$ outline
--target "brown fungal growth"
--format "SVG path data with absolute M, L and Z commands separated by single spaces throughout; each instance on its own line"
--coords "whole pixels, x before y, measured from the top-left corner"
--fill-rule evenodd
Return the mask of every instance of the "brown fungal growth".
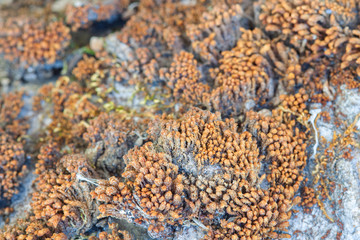
M 72 31 L 76 31 L 81 28 L 86 28 L 90 27 L 92 23 L 97 22 L 109 20 L 112 17 L 125 11 L 130 2 L 129 0 L 112 0 L 112 1 L 105 3 L 100 2 L 102 1 L 84 3 L 80 5 L 78 4 L 68 4 L 65 11 L 66 17 L 66 23 L 71 26 Z
M 21 178 L 23 177 L 27 170 L 25 163 L 25 155 L 22 144 L 15 141 L 12 137 L 5 133 L 0 132 L 0 192 L 0 197 L 1 201 L 9 201 L 13 196 L 19 192 L 18 189 L 20 182 Z
M 282 36 L 290 39 L 290 43 L 296 47 L 301 53 L 307 47 L 313 50 L 316 49 L 317 43 L 324 39 L 326 30 L 331 26 L 340 28 L 346 26 L 350 26 L 356 22 L 356 5 L 355 1 L 348 1 L 346 4 L 341 1 L 323 1 L 319 0 L 313 1 L 303 0 L 299 1 L 295 1 L 271 0 L 261 5 L 261 11 L 259 18 L 266 32 L 278 34 L 282 32 Z
M 30 0 L 22 2 L 14 0 L 14 5 L 23 8 L 47 8 L 34 15 L 16 15 L 1 7 L 6 13 L 0 16 L 0 53 L 23 69 L 31 66 L 25 74 L 37 73 L 39 69 L 64 60 L 63 71 L 53 84 L 43 85 L 29 103 L 21 91 L 3 95 L 0 101 L 0 215 L 9 216 L 20 211 L 15 200 L 27 166 L 37 175 L 31 186 L 31 201 L 26 218 L 5 219 L 5 228 L 0 231 L 0 239 L 131 239 L 130 234 L 119 230 L 133 224 L 128 230 L 138 239 L 137 226 L 154 238 L 175 238 L 189 230 L 203 235 L 203 239 L 277 239 L 290 237 L 290 218 L 300 211 L 293 208 L 297 204 L 308 214 L 316 203 L 330 221 L 334 222 L 323 201 L 330 198 L 331 192 L 339 190 L 332 178 L 326 175 L 339 158 L 351 162 L 353 149 L 358 148 L 358 116 L 353 123 L 344 123 L 346 116 L 340 112 L 337 119 L 332 118 L 343 91 L 359 88 L 359 4 L 353 0 L 271 0 L 267 1 L 213 0 L 186 1 L 150 0 L 139 1 L 117 0 L 70 3 L 64 12 L 47 14 L 53 1 Z M 77 39 L 69 46 L 70 34 L 92 33 L 105 22 L 109 24 L 106 32 L 91 39 L 89 46 L 78 49 Z M 338 128 L 331 142 L 319 141 L 316 123 L 319 119 Z M 9 77 L 0 83 L 6 85 L 10 78 L 9 89 L 16 89 L 18 83 L 33 85 Z M 309 159 L 314 181 L 304 183 Z M 320 106 L 328 111 L 313 115 L 314 106 Z M 124 21 L 122 26 L 112 25 L 114 17 Z M 0 79 L 4 79 L 1 60 Z M 33 131 L 38 119 L 41 127 Z M 315 144 L 311 158 L 311 144 Z
M 123 231 L 119 230 L 119 228 L 118 224 L 114 223 L 109 223 L 109 228 L 107 231 L 103 231 L 98 234 L 98 236 L 93 236 L 89 237 L 89 240 L 131 240 L 133 239 L 131 235 L 131 234 L 126 231 Z
M 201 65 L 195 60 L 194 55 L 185 52 L 175 55 L 174 60 L 169 68 L 161 69 L 160 76 L 172 90 L 173 97 L 179 102 L 191 105 L 203 106 L 214 111 L 219 111 L 226 116 L 235 116 L 253 108 L 258 103 L 263 103 L 270 99 L 274 94 L 273 83 L 273 74 L 270 61 L 264 49 L 269 44 L 269 40 L 265 36 L 260 29 L 249 30 L 239 29 L 242 34 L 235 47 L 226 51 L 221 52 L 221 56 L 218 56 L 219 66 L 210 69 L 208 74 L 201 70 Z
M 311 172 L 314 178 L 312 182 L 312 188 L 315 190 L 316 202 L 327 218 L 332 222 L 334 222 L 333 218 L 329 216 L 324 206 L 324 202 L 328 200 L 332 202 L 335 201 L 330 197 L 335 188 L 342 188 L 346 192 L 346 187 L 344 186 L 335 179 L 333 173 L 334 170 L 332 166 L 341 159 L 352 161 L 352 151 L 360 147 L 356 139 L 358 136 L 358 131 L 356 125 L 360 117 L 360 114 L 357 114 L 352 122 L 345 121 L 341 119 L 344 116 L 331 116 L 330 122 L 336 126 L 336 122 L 339 122 L 336 131 L 335 129 L 331 140 L 322 139 L 319 144 L 315 158 L 315 166 Z M 316 118 L 315 125 L 316 126 L 318 120 Z M 339 205 L 341 205 L 341 198 L 339 201 Z
M 195 5 L 178 2 L 164 1 L 141 1 L 137 8 L 137 12 L 129 18 L 124 27 L 115 35 L 119 42 L 117 48 L 123 50 L 117 52 L 117 58 L 112 63 L 111 75 L 114 79 L 123 83 L 132 84 L 150 84 L 159 82 L 160 66 L 168 66 L 167 62 L 172 61 L 174 54 L 179 54 L 184 48 L 185 31 L 186 23 L 194 23 L 199 21 L 199 14 L 206 10 L 203 2 L 195 3 Z
M 14 210 L 9 205 L 13 196 L 19 193 L 18 189 L 21 183 L 21 180 L 27 171 L 27 168 L 25 164 L 26 159 L 22 136 L 25 135 L 29 126 L 24 117 L 20 114 L 24 104 L 22 98 L 25 93 L 21 91 L 4 95 L 0 99 L 0 200 L 2 205 L 0 212 L 3 215 L 8 215 Z
M 356 29 L 352 31 L 353 37 L 349 39 L 349 42 L 346 47 L 346 51 L 344 55 L 343 56 L 341 67 L 343 69 L 352 64 L 356 64 L 356 70 L 358 77 L 360 74 L 359 62 L 357 58 L 357 57 L 359 53 L 360 33 L 360 31 Z
M 133 16 L 129 20 L 118 36 L 119 40 L 133 48 L 142 47 L 147 47 L 156 57 L 156 54 L 161 54 L 163 50 L 171 50 L 178 53 L 182 48 L 181 33 L 181 28 L 183 28 L 183 18 L 191 20 L 193 19 L 192 14 L 198 14 L 190 10 L 187 14 L 186 11 L 192 8 L 178 2 L 174 2 L 174 3 L 166 1 L 156 3 L 156 1 L 149 1 L 147 4 L 146 1 L 140 3 L 138 12 Z M 152 45 L 158 46 L 154 48 L 149 48 Z
M 60 147 L 58 143 L 54 142 L 47 142 L 49 143 L 45 145 L 45 144 L 41 146 L 40 151 L 41 152 L 37 155 L 38 160 L 35 165 L 36 168 L 35 173 L 39 175 L 39 174 L 43 173 L 46 169 L 53 168 L 54 168 L 61 157 L 62 155 L 60 151 Z
M 309 99 L 309 95 L 305 93 L 307 92 L 303 88 L 299 90 L 299 92 L 293 95 L 281 95 L 280 98 L 282 102 L 281 103 L 279 107 L 283 112 L 282 114 L 285 116 L 286 121 L 290 121 L 295 118 L 300 123 L 305 126 L 308 126 L 307 121 L 309 117 L 309 114 L 307 108 L 307 103 Z
M 260 51 L 263 56 L 270 60 L 269 62 L 273 68 L 274 74 L 280 78 L 279 85 L 285 88 L 287 92 L 293 92 L 294 88 L 300 86 L 308 86 L 312 75 L 312 69 L 303 72 L 302 67 L 303 61 L 295 49 L 286 45 L 283 41 L 273 40 L 267 43 L 262 47 Z
M 121 115 L 113 113 L 108 114 L 106 113 L 102 113 L 96 118 L 90 121 L 90 125 L 87 127 L 87 131 L 84 135 L 84 139 L 88 142 L 90 146 L 95 146 L 96 143 L 103 140 L 105 145 L 114 147 L 122 145 L 125 141 L 127 133 L 131 131 L 131 122 L 126 120 L 121 121 Z
M 127 166 L 123 175 L 127 180 L 124 184 L 114 177 L 103 183 L 93 192 L 93 196 L 106 203 L 99 206 L 100 212 L 106 215 L 118 217 L 123 217 L 125 211 L 130 210 L 137 222 L 144 222 L 149 225 L 148 230 L 154 237 L 165 231 L 164 224 L 174 225 L 183 219 L 182 214 L 182 207 L 183 203 L 182 198 L 183 194 L 182 175 L 178 173 L 178 167 L 170 162 L 170 157 L 163 153 L 156 153 L 151 143 L 148 143 L 140 148 L 136 148 L 129 152 L 125 157 L 127 160 Z M 125 205 L 125 210 L 121 209 L 121 205 Z
M 19 92 L 16 92 L 2 95 L 0 99 L 0 131 L 6 133 L 10 135 L 15 139 L 21 136 L 26 134 L 26 132 L 29 127 L 28 123 L 26 122 L 26 118 L 20 115 L 22 109 L 24 105 L 24 103 L 22 99 L 25 94 L 23 90 Z
M 57 240 L 68 240 L 67 236 L 63 233 L 55 233 L 54 229 L 47 226 L 45 221 L 41 220 L 37 220 L 34 216 L 28 214 L 24 219 L 18 219 L 14 225 L 9 226 L 5 226 L 4 230 L 0 232 L 0 239 L 4 240 L 21 239 L 32 239 L 39 240 L 41 239 L 48 240 L 52 239 Z
M 19 63 L 22 66 L 28 67 L 31 66 L 36 66 L 42 64 L 52 64 L 62 57 L 66 48 L 70 42 L 70 30 L 60 21 L 54 21 L 47 23 L 43 20 L 37 20 L 30 18 L 9 18 L 4 22 L 2 27 L 7 31 L 0 35 L 0 54 L 3 54 L 5 58 L 11 62 Z
M 81 86 L 80 82 L 72 81 L 67 77 L 62 77 L 57 80 L 56 86 L 48 85 L 44 85 L 39 91 L 34 106 L 36 111 L 43 109 L 46 105 L 50 105 L 53 110 L 50 116 L 52 120 L 48 127 L 48 137 L 53 141 L 61 145 L 65 143 L 70 145 L 75 144 L 72 146 L 84 146 L 85 144 L 84 140 L 82 137 L 86 130 L 86 121 L 96 117 L 99 113 L 99 109 L 100 107 L 98 102 L 94 102 L 91 94 L 84 94 L 86 89 Z
M 244 126 L 239 127 L 233 119 L 222 120 L 220 115 L 196 109 L 192 109 L 179 120 L 165 119 L 154 122 L 150 127 L 149 132 L 151 141 L 140 148 L 131 149 L 125 157 L 127 165 L 124 173 L 125 183 L 114 177 L 101 183 L 92 194 L 95 198 L 105 203 L 98 208 L 104 215 L 120 218 L 135 218 L 135 222 L 149 226 L 147 231 L 154 236 L 172 234 L 171 226 L 196 218 L 209 230 L 206 238 L 213 239 L 239 238 L 252 236 L 259 239 L 263 237 L 287 237 L 277 231 L 287 229 L 292 206 L 299 203 L 300 197 L 294 197 L 303 179 L 301 172 L 306 163 L 306 156 L 304 152 L 306 148 L 305 133 L 296 128 L 295 113 L 282 113 L 281 109 L 275 109 L 270 117 L 251 111 L 247 116 Z M 269 174 L 259 174 L 264 161 L 269 162 Z M 260 184 L 265 178 L 270 185 L 269 189 L 261 189 Z M 293 111 L 302 112 L 306 110 L 295 103 Z M 229 214 L 219 224 L 215 218 Z M 238 220 L 230 223 L 229 219 L 233 217 Z M 288 106 L 285 100 L 283 105 Z
M 311 208 L 316 204 L 317 204 L 316 194 L 314 189 L 305 186 L 301 191 L 301 198 L 302 196 L 301 206 L 305 207 L 305 211 L 309 213 L 311 212 Z
M 164 226 L 162 226 L 162 222 L 172 225 L 181 221 L 183 208 L 182 207 L 183 185 L 182 181 L 183 177 L 178 171 L 178 167 L 170 162 L 170 157 L 163 153 L 155 153 L 151 143 L 144 145 L 141 149 L 132 151 L 129 152 L 126 156 L 128 163 L 123 176 L 130 181 L 126 183 L 133 187 L 133 196 L 144 213 L 150 217 L 150 225 L 147 231 L 156 233 L 164 231 Z
M 132 238 L 130 234 L 128 232 L 124 231 L 120 231 L 120 230 L 117 231 L 114 229 L 113 228 L 111 232 L 107 232 L 103 231 L 104 232 L 100 232 L 98 237 L 90 237 L 89 240 L 132 240 Z
M 72 73 L 76 78 L 77 80 L 82 81 L 88 81 L 91 77 L 94 74 L 98 71 L 100 71 L 102 65 L 102 61 L 98 60 L 93 57 L 89 57 L 86 55 L 84 55 L 82 60 L 79 61 L 76 66 L 73 70 Z M 98 73 L 102 75 L 104 74 L 100 73 Z
M 125 166 L 123 156 L 132 148 L 136 145 L 142 145 L 143 140 L 143 136 L 139 136 L 142 127 L 132 119 L 124 119 L 123 115 L 115 113 L 102 113 L 96 118 L 90 121 L 83 138 L 88 144 L 86 155 L 89 160 L 89 162 L 98 168 L 108 173 L 108 172 L 121 174 Z
M 329 48 L 334 50 L 337 54 L 337 56 L 341 55 L 341 62 L 340 67 L 342 70 L 347 69 L 352 69 L 355 73 L 356 71 L 356 76 L 360 77 L 360 68 L 359 66 L 360 62 L 358 59 L 360 48 L 359 50 L 360 38 L 360 33 L 359 29 L 352 29 L 354 30 L 345 29 L 343 34 L 336 38 L 334 41 L 329 44 Z M 356 86 L 359 84 L 355 85 Z
M 356 59 L 357 48 L 356 43 L 358 36 L 356 25 L 357 4 L 353 1 L 307 1 L 268 1 L 262 5 L 259 19 L 265 30 L 275 41 L 281 41 L 276 43 L 279 52 L 288 53 L 288 57 L 279 54 L 281 61 L 277 61 L 272 55 L 269 56 L 275 64 L 276 69 L 280 71 L 284 81 L 284 85 L 289 92 L 297 85 L 305 88 L 313 94 L 323 90 L 323 85 L 326 86 L 324 71 L 330 71 L 333 76 L 331 80 L 338 78 L 336 75 L 344 75 L 343 70 L 348 70 L 345 76 L 350 75 L 354 76 L 358 70 Z M 358 81 L 353 79 L 348 81 L 342 80 L 351 86 L 356 87 Z M 266 51 L 269 53 L 269 49 L 274 49 L 274 47 L 267 47 Z M 275 51 L 270 51 L 271 54 L 274 52 L 276 57 Z M 278 35 L 281 31 L 282 35 Z
M 279 238 L 288 237 L 288 235 L 278 234 L 277 230 L 286 229 L 291 215 L 291 207 L 299 203 L 300 199 L 299 197 L 294 198 L 294 193 L 298 191 L 300 185 L 303 179 L 301 172 L 306 163 L 306 157 L 304 153 L 306 148 L 305 137 L 304 133 L 299 132 L 299 129 L 292 130 L 295 122 L 281 114 L 279 110 L 273 110 L 272 116 L 268 116 L 252 112 L 248 113 L 246 118 L 245 125 L 260 142 L 261 148 L 266 151 L 265 157 L 264 161 L 271 163 L 269 167 L 270 173 L 265 177 L 270 184 L 270 188 L 266 192 L 267 200 L 258 202 L 260 209 L 253 209 L 251 214 L 230 223 L 223 221 L 221 227 L 217 227 L 210 231 L 210 238 L 237 238 L 253 236 L 259 238 L 266 236 L 273 238 Z M 258 234 L 254 235 L 251 229 L 256 229 L 253 224 L 261 226 Z
M 210 91 L 210 87 L 206 84 L 201 82 L 201 74 L 197 67 L 197 62 L 194 57 L 191 53 L 181 52 L 174 57 L 174 61 L 169 68 L 168 72 L 164 73 L 168 86 L 172 89 L 174 97 L 176 101 L 194 105 L 196 104 L 208 102 L 208 92 Z
M 108 88 L 105 83 L 106 80 L 111 67 L 110 65 L 106 63 L 106 59 L 98 59 L 91 56 L 83 55 L 83 58 L 77 63 L 76 67 L 72 70 L 72 74 L 76 77 L 76 79 L 83 88 L 83 92 L 93 94 L 105 99 L 107 98 L 106 96 Z
M 186 31 L 186 35 L 190 40 L 192 49 L 199 55 L 201 60 L 213 63 L 217 63 L 221 56 L 221 52 L 233 48 L 240 37 L 242 33 L 241 34 L 240 28 L 247 25 L 247 20 L 244 16 L 243 10 L 240 4 L 236 3 L 232 4 L 231 3 L 227 4 L 226 1 L 216 1 L 211 10 L 204 12 L 198 23 L 191 24 L 187 24 Z
M 222 52 L 222 57 L 219 62 L 220 64 L 218 68 L 213 69 L 212 74 L 215 80 L 214 85 L 214 89 L 211 94 L 211 102 L 212 106 L 215 110 L 220 111 L 226 115 L 238 115 L 245 107 L 247 100 L 254 101 L 258 103 L 273 96 L 272 82 L 272 75 L 271 68 L 267 59 L 261 55 L 260 49 L 269 41 L 263 37 L 264 36 L 260 29 L 248 30 L 242 29 L 243 33 L 241 37 L 238 41 L 236 47 L 228 51 Z
M 89 193 L 96 186 L 89 180 L 84 182 L 84 179 L 98 177 L 93 168 L 88 165 L 84 156 L 77 154 L 72 155 L 67 155 L 60 159 L 55 169 L 50 169 L 40 173 L 34 182 L 35 186 L 35 191 L 32 195 L 32 202 L 31 204 L 35 219 L 46 221 L 48 226 L 54 229 L 58 229 L 71 235 L 77 234 L 89 230 L 95 222 L 95 203 L 91 198 Z
M 239 142 L 241 139 L 238 135 L 233 137 L 232 133 L 236 131 L 237 127 L 233 119 L 227 119 L 223 122 L 221 119 L 220 113 L 213 114 L 207 111 L 201 111 L 195 108 L 193 108 L 185 114 L 181 120 L 169 120 L 155 121 L 149 130 L 150 136 L 151 139 L 156 140 L 158 145 L 167 152 L 171 153 L 172 158 L 177 159 L 179 164 L 184 164 L 183 168 L 190 163 L 195 166 L 192 168 L 188 168 L 189 172 L 195 173 L 196 171 L 201 169 L 205 164 L 217 164 L 220 162 L 226 164 L 225 159 L 227 155 L 226 148 L 232 149 L 232 145 L 225 145 L 226 143 L 230 144 L 235 139 L 239 138 Z M 188 148 L 192 149 L 192 157 L 187 157 Z M 218 148 L 218 144 L 223 147 Z M 238 142 L 233 143 L 238 145 Z
M 338 89 L 341 87 L 339 86 L 345 85 L 349 89 L 359 89 L 360 87 L 360 81 L 358 81 L 356 80 L 358 79 L 353 77 L 358 75 L 358 73 L 354 71 L 357 69 L 351 68 L 345 69 L 337 68 L 339 69 L 335 69 L 331 74 L 331 85 Z

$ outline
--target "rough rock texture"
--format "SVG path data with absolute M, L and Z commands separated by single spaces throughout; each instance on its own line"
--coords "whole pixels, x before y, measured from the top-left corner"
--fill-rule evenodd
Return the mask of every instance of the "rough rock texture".
M 314 206 L 310 214 L 302 212 L 300 208 L 295 208 L 299 211 L 291 221 L 289 230 L 292 235 L 292 239 L 338 239 L 337 236 L 344 240 L 351 239 L 351 240 L 360 239 L 360 153 L 359 149 L 354 149 L 351 153 L 352 159 L 339 158 L 331 164 L 327 172 L 328 175 L 333 177 L 336 187 L 330 194 L 332 201 L 328 200 L 324 202 L 326 212 L 334 221 L 332 222 L 326 217 L 318 205 Z M 342 116 L 349 125 L 354 122 L 359 130 L 360 118 L 356 121 L 355 117 L 360 114 L 360 104 L 359 106 L 360 94 L 358 89 L 348 90 L 346 86 L 342 86 L 341 91 L 334 101 L 334 108 L 324 107 L 322 111 L 328 111 L 331 116 L 342 113 L 346 115 Z M 338 127 L 333 123 L 329 123 L 319 118 L 317 122 L 319 133 L 319 140 L 323 137 L 330 143 L 333 139 L 333 131 L 343 133 L 342 129 Z M 315 165 L 313 157 L 309 162 L 310 168 Z M 355 138 L 359 144 L 360 141 L 358 133 Z M 319 105 L 314 104 L 313 107 L 318 108 Z M 309 179 L 312 174 L 308 172 Z

